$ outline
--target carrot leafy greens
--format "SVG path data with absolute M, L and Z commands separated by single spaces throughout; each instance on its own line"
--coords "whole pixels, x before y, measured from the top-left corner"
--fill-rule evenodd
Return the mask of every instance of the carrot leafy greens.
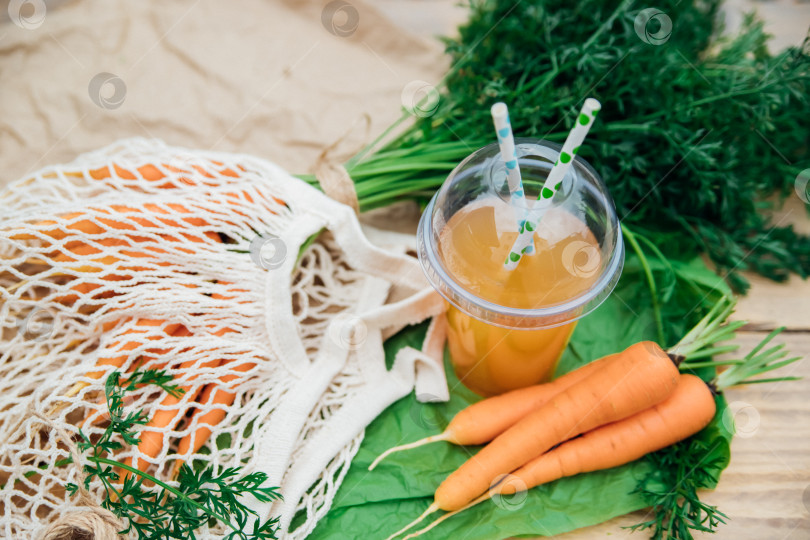
M 110 419 L 110 423 L 100 437 L 91 439 L 80 431 L 82 439 L 78 444 L 79 450 L 86 454 L 84 488 L 89 489 L 93 483 L 100 482 L 107 496 L 101 504 L 126 523 L 123 533 L 135 532 L 140 539 L 177 538 L 195 538 L 195 531 L 206 524 L 213 525 L 219 522 L 231 529 L 224 537 L 228 540 L 243 540 L 276 538 L 277 519 L 272 518 L 262 522 L 239 498 L 250 495 L 263 503 L 280 498 L 276 488 L 263 486 L 268 477 L 263 473 L 253 473 L 242 476 L 236 466 L 217 471 L 212 465 L 195 470 L 184 464 L 179 470 L 178 482 L 174 486 L 144 472 L 113 459 L 115 452 L 126 446 L 138 446 L 137 428 L 149 420 L 142 410 L 124 411 L 124 395 L 144 385 L 155 385 L 171 395 L 178 396 L 183 392 L 178 386 L 170 384 L 173 378 L 161 370 L 137 370 L 121 381 L 119 372 L 113 372 L 106 381 L 105 390 Z M 74 484 L 68 484 L 68 490 L 74 493 L 80 488 Z M 120 470 L 130 472 L 122 482 Z
M 392 134 L 410 118 L 408 113 L 375 143 L 346 163 L 364 210 L 407 197 L 425 201 L 464 157 L 492 141 L 489 107 L 498 100 L 509 104 L 514 136 L 541 138 L 561 142 L 584 97 L 598 97 L 603 108 L 581 156 L 594 166 L 609 186 L 622 220 L 647 237 L 669 255 L 706 253 L 736 289 L 745 290 L 748 284 L 740 272 L 750 269 L 777 281 L 810 273 L 810 237 L 768 217 L 769 197 L 792 195 L 799 174 L 810 166 L 810 133 L 802 122 L 810 113 L 810 42 L 773 54 L 768 51 L 768 37 L 759 21 L 747 16 L 738 34 L 719 38 L 721 0 L 696 1 L 662 0 L 655 3 L 656 15 L 645 22 L 643 10 L 651 6 L 628 0 L 565 2 L 561 0 L 526 0 L 519 2 L 471 1 L 470 16 L 457 37 L 445 40 L 452 68 L 436 86 L 439 96 L 433 112 L 419 114 L 414 124 L 392 138 Z M 671 33 L 660 31 L 668 20 Z

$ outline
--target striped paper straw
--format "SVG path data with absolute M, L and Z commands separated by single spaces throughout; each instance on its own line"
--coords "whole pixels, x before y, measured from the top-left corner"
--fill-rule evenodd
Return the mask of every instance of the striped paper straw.
M 507 269 L 511 270 L 516 267 L 524 253 L 530 253 L 526 248 L 531 244 L 534 232 L 542 218 L 545 211 L 551 204 L 552 199 L 572 165 L 574 158 L 601 108 L 601 104 L 596 99 L 588 98 L 584 103 L 579 115 L 564 144 L 557 161 L 552 168 L 542 188 L 538 199 L 531 209 L 524 231 L 520 233 L 504 263 Z
M 512 206 L 514 210 L 519 232 L 524 232 L 528 213 L 528 208 L 517 158 L 517 153 L 507 107 L 505 103 L 497 102 L 491 108 L 491 114 L 495 128 L 501 156 L 506 168 L 508 185 L 512 199 Z M 534 252 L 533 239 L 530 240 L 525 253 L 530 254 Z

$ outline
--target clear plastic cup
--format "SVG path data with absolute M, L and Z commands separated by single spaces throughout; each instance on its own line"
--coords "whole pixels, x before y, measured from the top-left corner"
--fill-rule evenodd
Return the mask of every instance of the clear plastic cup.
M 601 178 L 588 163 L 577 156 L 534 233 L 535 253 L 523 257 L 515 270 L 505 270 L 503 263 L 518 232 L 518 220 L 526 209 L 511 203 L 505 168 L 496 143 L 472 153 L 454 169 L 422 214 L 417 235 L 419 258 L 428 280 L 449 303 L 447 315 L 449 324 L 448 343 L 455 371 L 464 384 L 481 395 L 492 395 L 550 380 L 578 320 L 596 308 L 612 291 L 623 269 L 624 253 L 621 231 L 613 202 Z M 516 139 L 516 147 L 528 206 L 533 204 L 562 147 L 543 140 Z

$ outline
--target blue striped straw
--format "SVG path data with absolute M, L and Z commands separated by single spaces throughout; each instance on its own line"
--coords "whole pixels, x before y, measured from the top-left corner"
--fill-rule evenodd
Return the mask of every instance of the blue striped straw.
M 519 234 L 524 233 L 528 216 L 528 208 L 517 158 L 517 153 L 507 107 L 505 103 L 497 102 L 491 108 L 491 113 L 500 149 L 500 153 L 506 168 L 508 185 L 512 199 L 512 204 L 517 222 Z M 525 251 L 526 255 L 534 252 L 533 239 L 530 239 Z

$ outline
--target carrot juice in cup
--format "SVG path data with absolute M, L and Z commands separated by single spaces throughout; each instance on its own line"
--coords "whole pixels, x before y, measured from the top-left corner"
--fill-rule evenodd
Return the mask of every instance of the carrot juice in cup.
M 550 380 L 579 318 L 594 310 L 612 291 L 623 268 L 624 248 L 614 204 L 597 172 L 582 159 L 574 156 L 569 169 L 547 200 L 541 219 L 535 223 L 525 218 L 544 195 L 546 179 L 561 156 L 561 146 L 542 140 L 516 139 L 515 152 L 522 178 L 521 197 L 514 197 L 514 187 L 510 190 L 507 166 L 496 143 L 477 150 L 456 167 L 428 205 L 421 218 L 418 231 L 419 259 L 430 282 L 448 302 L 448 344 L 454 369 L 460 380 L 476 393 L 487 396 Z M 519 234 L 529 242 L 516 265 L 514 250 Z

